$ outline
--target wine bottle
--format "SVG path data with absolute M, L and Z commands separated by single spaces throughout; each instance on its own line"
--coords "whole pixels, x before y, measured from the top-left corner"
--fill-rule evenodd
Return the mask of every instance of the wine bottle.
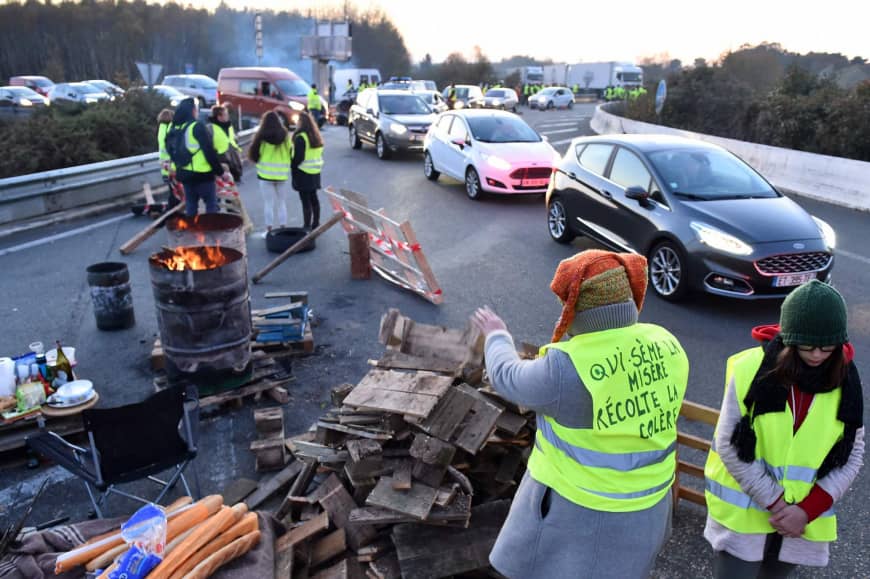
M 54 370 L 54 374 L 56 375 L 61 371 L 65 372 L 68 380 L 75 380 L 75 376 L 73 372 L 71 364 L 63 351 L 60 341 L 56 341 L 57 347 L 57 355 L 56 364 Z

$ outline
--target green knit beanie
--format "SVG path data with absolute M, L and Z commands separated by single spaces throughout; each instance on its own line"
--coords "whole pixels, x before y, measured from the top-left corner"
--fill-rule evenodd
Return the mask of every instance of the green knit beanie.
M 830 285 L 817 280 L 813 280 L 800 286 L 787 296 L 782 305 L 780 321 L 782 341 L 786 345 L 828 346 L 842 344 L 848 341 L 846 304 L 840 293 Z

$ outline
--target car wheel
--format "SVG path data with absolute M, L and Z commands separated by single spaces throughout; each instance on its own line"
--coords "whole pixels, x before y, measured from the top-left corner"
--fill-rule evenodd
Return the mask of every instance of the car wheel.
M 567 107 L 569 110 L 573 109 L 574 104 L 573 101 L 569 101 L 567 105 Z
M 390 156 L 390 152 L 381 133 L 377 133 L 375 145 L 376 149 L 377 157 L 382 160 L 387 160 Z
M 361 149 L 362 143 L 357 133 L 356 129 L 354 125 L 350 125 L 349 130 L 349 136 L 350 146 L 354 149 Z
M 516 114 L 517 112 L 517 107 L 515 106 L 512 107 L 512 112 Z
M 481 198 L 482 190 L 479 176 L 474 167 L 469 167 L 466 172 L 465 180 L 466 192 L 468 197 L 473 200 L 478 200 Z
M 440 174 L 435 168 L 429 152 L 427 151 L 424 156 L 424 174 L 429 181 L 435 181 L 439 178 Z
M 548 207 L 548 215 L 547 220 L 549 233 L 552 239 L 558 243 L 566 244 L 572 241 L 576 236 L 570 229 L 568 222 L 568 215 L 564 204 L 562 200 L 558 198 L 552 198 Z
M 552 100 L 547 103 L 546 108 L 548 110 L 550 110 L 554 108 L 554 103 Z
M 658 244 L 653 248 L 648 257 L 649 281 L 656 294 L 669 301 L 678 301 L 686 295 L 688 283 L 687 278 L 686 262 L 680 249 L 670 241 L 665 241 Z

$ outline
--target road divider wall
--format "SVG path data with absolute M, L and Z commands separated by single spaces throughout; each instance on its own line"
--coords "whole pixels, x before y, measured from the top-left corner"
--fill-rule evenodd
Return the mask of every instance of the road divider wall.
M 598 105 L 590 123 L 591 128 L 599 134 L 626 133 L 648 133 L 671 134 L 713 143 L 723 147 L 742 158 L 778 188 L 806 197 L 842 206 L 870 212 L 870 162 L 859 161 L 706 135 L 628 119 L 608 112 L 614 104 Z
M 145 182 L 154 188 L 162 183 L 158 152 L 62 169 L 29 174 L 0 180 L 0 225 L 53 214 L 57 212 L 128 198 L 132 195 L 143 191 Z M 237 142 L 243 147 L 252 140 L 255 130 L 247 130 L 237 134 Z

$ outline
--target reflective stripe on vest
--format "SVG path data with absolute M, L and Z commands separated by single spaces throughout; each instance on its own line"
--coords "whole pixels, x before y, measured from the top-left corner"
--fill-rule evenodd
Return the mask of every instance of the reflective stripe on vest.
M 817 469 L 822 463 L 831 448 L 843 436 L 844 424 L 836 419 L 841 393 L 839 388 L 831 392 L 815 394 L 805 419 L 797 431 L 793 431 L 794 417 L 789 406 L 778 412 L 769 412 L 755 416 L 753 420 L 753 429 L 756 435 L 756 462 L 784 488 L 784 501 L 790 504 L 797 504 L 808 495 L 816 481 Z M 705 466 L 705 496 L 710 516 L 724 526 L 736 532 L 762 534 L 775 532 L 769 521 L 770 513 L 766 508 L 755 503 L 728 471 L 713 444 Z M 759 347 L 738 353 L 729 358 L 726 369 L 726 385 L 733 383 L 742 416 L 749 413 L 743 401 L 763 360 L 764 350 Z M 831 508 L 806 526 L 802 537 L 812 541 L 833 541 L 837 537 L 835 509 Z
M 676 463 L 676 421 L 685 391 L 688 375 L 688 359 L 678 341 L 665 329 L 651 324 L 635 324 L 628 327 L 577 335 L 567 342 L 549 344 L 540 350 L 543 355 L 550 347 L 567 353 L 592 399 L 593 424 L 588 428 L 570 428 L 560 424 L 552 417 L 539 415 L 535 445 L 528 463 L 531 476 L 576 504 L 596 510 L 615 512 L 637 511 L 652 507 L 665 496 L 673 482 Z
M 278 145 L 274 145 L 264 141 L 260 143 L 260 153 L 259 160 L 256 165 L 258 177 L 268 180 L 277 181 L 284 181 L 288 180 L 290 171 L 292 155 L 292 143 L 288 140 Z
M 169 176 L 170 156 L 166 148 L 165 139 L 171 125 L 170 123 L 160 123 L 158 129 L 159 160 L 161 161 L 161 174 L 164 176 Z
M 322 157 L 323 151 L 323 147 L 311 148 L 307 133 L 301 132 L 300 135 L 305 143 L 305 156 L 303 162 L 299 165 L 299 169 L 303 172 L 312 175 L 321 173 L 323 165 L 323 161 Z
M 192 159 L 191 163 L 181 168 L 191 172 L 200 173 L 212 173 L 213 169 L 207 160 L 197 139 L 193 136 L 193 132 L 196 122 L 190 122 L 185 134 L 185 144 L 188 150 L 192 155 Z

